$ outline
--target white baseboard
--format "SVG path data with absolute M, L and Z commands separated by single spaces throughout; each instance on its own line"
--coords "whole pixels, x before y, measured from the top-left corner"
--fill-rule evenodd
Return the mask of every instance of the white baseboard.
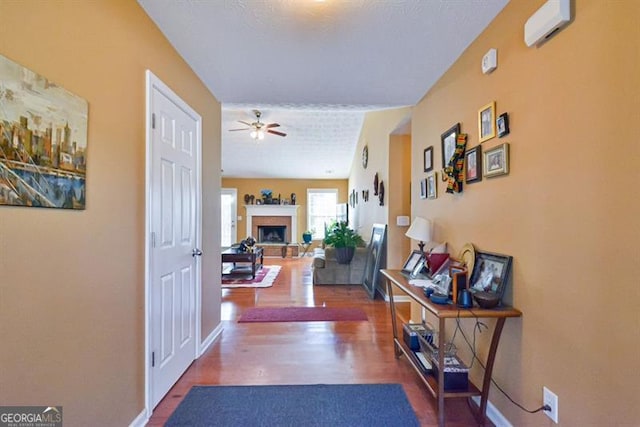
M 222 332 L 223 328 L 222 327 L 222 323 L 220 323 L 209 335 L 201 344 L 199 350 L 199 355 L 202 355 L 217 338 Z
M 133 420 L 129 426 L 130 427 L 144 427 L 148 421 L 149 419 L 146 409 L 142 409 L 144 410 Z
M 495 406 L 489 401 L 487 401 L 487 409 L 486 414 L 490 421 L 497 427 L 514 427 Z M 472 399 L 476 405 L 480 406 L 480 397 L 475 395 Z
M 399 302 L 401 303 L 414 301 L 408 296 L 400 295 L 402 296 L 394 296 L 394 302 Z M 389 296 L 387 295 L 385 295 L 385 299 L 384 297 L 385 302 L 390 302 Z

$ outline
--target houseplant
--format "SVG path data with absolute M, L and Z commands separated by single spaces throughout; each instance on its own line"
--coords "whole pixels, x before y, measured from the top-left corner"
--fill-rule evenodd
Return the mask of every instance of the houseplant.
M 343 264 L 349 264 L 353 258 L 356 246 L 365 246 L 365 243 L 362 237 L 356 232 L 348 227 L 346 222 L 340 221 L 331 224 L 327 229 L 325 237 L 323 241 L 325 245 L 334 247 L 336 251 L 336 258 L 338 263 Z

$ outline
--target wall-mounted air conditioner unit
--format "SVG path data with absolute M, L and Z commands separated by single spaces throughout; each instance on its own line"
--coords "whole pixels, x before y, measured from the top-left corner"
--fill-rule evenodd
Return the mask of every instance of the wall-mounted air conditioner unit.
M 526 45 L 530 47 L 534 45 L 540 45 L 559 31 L 570 22 L 571 14 L 570 0 L 548 0 L 545 4 L 536 11 L 527 21 L 524 28 L 524 37 Z

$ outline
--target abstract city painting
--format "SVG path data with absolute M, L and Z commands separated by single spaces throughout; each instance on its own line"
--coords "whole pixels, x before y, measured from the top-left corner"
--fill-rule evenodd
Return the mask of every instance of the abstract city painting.
M 86 169 L 88 106 L 87 101 L 58 86 L 44 77 L 0 55 L 0 205 L 78 209 L 85 209 L 85 187 Z

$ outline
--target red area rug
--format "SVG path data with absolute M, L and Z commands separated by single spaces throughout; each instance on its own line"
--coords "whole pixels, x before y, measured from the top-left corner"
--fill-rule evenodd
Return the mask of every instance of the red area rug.
M 288 322 L 311 321 L 368 321 L 366 313 L 361 309 L 357 308 L 340 308 L 318 307 L 282 307 L 278 308 L 260 307 L 248 309 L 241 317 L 238 322 Z
M 223 277 L 222 282 L 222 288 L 233 288 L 246 287 L 263 288 L 272 286 L 282 266 L 274 265 L 272 266 L 265 266 L 256 273 L 255 279 L 251 279 L 251 274 L 244 276 L 239 276 L 237 279 L 232 276 L 227 278 Z

